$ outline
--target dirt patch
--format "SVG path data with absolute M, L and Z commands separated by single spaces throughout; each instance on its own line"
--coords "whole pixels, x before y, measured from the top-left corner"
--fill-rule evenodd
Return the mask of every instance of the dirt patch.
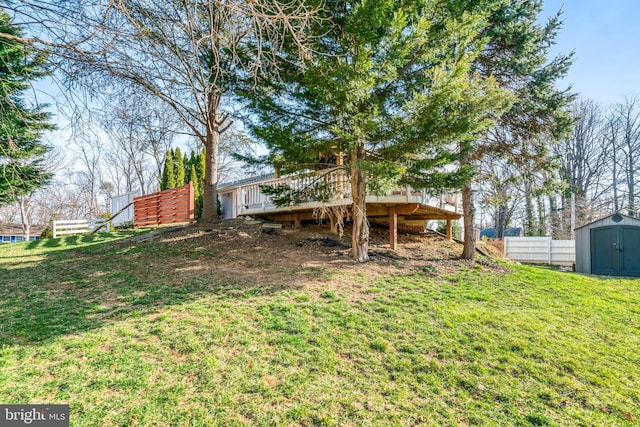
M 400 274 L 413 274 L 420 272 L 436 276 L 480 265 L 482 269 L 500 273 L 508 270 L 492 258 L 479 255 L 475 264 L 459 259 L 463 246 L 436 235 L 399 233 L 397 250 L 392 251 L 389 246 L 388 229 L 372 228 L 369 248 L 370 262 L 363 264 L 356 263 L 350 257 L 350 229 L 346 228 L 343 236 L 332 234 L 329 229 L 318 225 L 305 226 L 298 229 L 290 227 L 276 228 L 264 228 L 261 221 L 231 220 L 213 224 L 196 224 L 180 228 L 160 229 L 137 240 L 134 244 L 160 244 L 168 248 L 175 258 L 163 260 L 169 270 L 184 277 L 201 276 L 214 273 L 219 277 L 245 281 L 248 286 L 274 287 L 302 285 L 323 290 L 337 290 L 346 285 L 353 291 L 354 281 L 367 285 L 379 278 Z

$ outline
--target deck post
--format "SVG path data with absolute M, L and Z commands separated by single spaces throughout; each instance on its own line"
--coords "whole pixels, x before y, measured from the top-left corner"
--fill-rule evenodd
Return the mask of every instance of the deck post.
M 342 171 L 341 167 L 343 166 L 343 153 L 339 152 L 340 153 L 336 153 L 336 167 L 340 168 L 335 171 L 335 188 L 337 198 L 342 198 L 340 193 L 343 191 L 342 184 Z
M 294 227 L 296 228 L 300 228 L 301 226 L 301 219 L 300 214 L 299 212 L 295 214 L 294 223 Z
M 397 247 L 397 213 L 395 207 L 389 207 L 389 222 L 390 244 L 390 248 L 395 251 Z
M 446 239 L 448 240 L 452 240 L 452 222 L 451 218 L 447 218 L 446 223 Z

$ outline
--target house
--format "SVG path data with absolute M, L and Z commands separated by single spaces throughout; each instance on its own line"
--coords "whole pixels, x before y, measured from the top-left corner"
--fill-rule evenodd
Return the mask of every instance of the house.
M 223 219 L 229 219 L 249 215 L 276 222 L 292 222 L 298 227 L 303 221 L 316 220 L 320 208 L 345 208 L 332 210 L 348 215 L 352 205 L 350 180 L 341 168 L 330 169 L 283 177 L 272 174 L 219 185 L 218 189 Z M 445 220 L 447 224 L 447 237 L 451 238 L 451 224 L 462 217 L 460 201 L 458 195 L 446 195 L 432 196 L 423 190 L 419 190 L 408 187 L 397 188 L 381 196 L 372 195 L 366 196 L 367 216 L 370 222 L 389 226 L 391 247 L 395 249 L 398 226 L 424 232 L 428 220 Z M 279 206 L 273 203 L 272 196 L 263 193 L 261 188 L 265 186 L 275 187 L 287 186 L 304 194 L 304 188 L 312 188 L 319 184 L 330 190 L 328 200 L 318 201 L 310 197 L 298 201 L 294 204 Z M 331 218 L 331 226 L 335 231 L 335 220 Z
M 519 227 L 514 228 L 505 228 L 503 233 L 503 237 L 523 237 L 523 229 Z M 498 234 L 496 228 L 488 228 L 480 230 L 480 238 L 486 237 L 488 239 L 498 239 Z
M 0 243 L 14 243 L 21 242 L 25 241 L 22 226 L 22 224 L 12 223 L 8 223 L 4 224 L 0 223 Z M 30 235 L 29 240 L 34 241 L 39 239 L 41 234 L 44 230 L 45 226 L 32 225 L 30 231 Z

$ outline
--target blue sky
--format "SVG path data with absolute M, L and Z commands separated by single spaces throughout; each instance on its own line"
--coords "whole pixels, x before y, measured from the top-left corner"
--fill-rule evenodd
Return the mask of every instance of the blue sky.
M 571 84 L 574 91 L 579 93 L 581 97 L 592 99 L 603 105 L 611 104 L 623 101 L 625 97 L 640 96 L 640 8 L 640 0 L 545 0 L 542 16 L 543 20 L 563 8 L 564 25 L 559 33 L 551 54 L 575 51 L 574 63 L 565 79 L 558 86 L 564 88 Z M 58 89 L 48 81 L 36 82 L 39 93 L 40 101 L 55 104 Z M 63 146 L 61 142 L 69 139 L 68 132 L 60 132 L 51 137 Z M 59 114 L 54 117 L 61 129 L 66 126 L 66 122 Z
M 640 0 L 545 0 L 543 16 L 549 16 L 563 8 L 564 25 L 557 38 L 557 44 L 552 52 L 565 52 L 575 51 L 574 64 L 560 87 L 565 87 L 569 84 L 573 84 L 574 91 L 579 92 L 581 97 L 592 99 L 602 104 L 609 104 L 623 101 L 624 97 L 640 96 L 640 9 Z

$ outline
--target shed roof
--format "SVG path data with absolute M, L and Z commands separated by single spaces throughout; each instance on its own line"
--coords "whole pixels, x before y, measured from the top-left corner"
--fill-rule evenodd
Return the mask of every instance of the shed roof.
M 631 217 L 631 216 L 623 214 L 618 213 L 614 213 L 598 219 L 591 222 L 575 228 L 575 230 L 578 230 L 587 227 L 591 226 L 601 221 L 617 216 L 628 219 L 632 222 L 637 223 L 637 225 L 640 225 L 640 218 Z M 613 221 L 616 222 L 620 222 L 618 221 Z

